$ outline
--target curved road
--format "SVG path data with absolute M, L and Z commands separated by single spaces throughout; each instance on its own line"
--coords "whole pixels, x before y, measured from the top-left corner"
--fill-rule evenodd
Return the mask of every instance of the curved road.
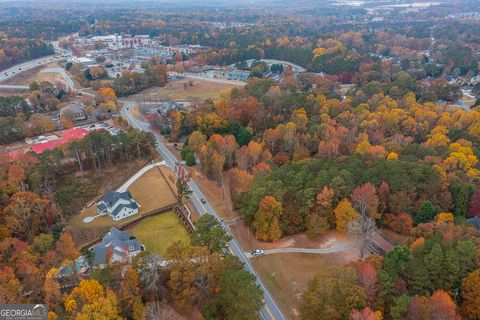
M 286 318 L 265 286 L 258 276 L 245 252 L 241 248 L 227 225 L 223 224 L 225 229 L 233 238 L 229 244 L 231 252 L 236 256 L 244 263 L 245 269 L 255 275 L 257 279 L 256 281 L 263 292 L 264 298 L 264 306 L 260 311 L 261 318 L 265 320 L 285 320 Z M 189 185 L 193 193 L 191 197 L 192 202 L 195 206 L 200 214 L 210 213 L 216 217 L 220 221 L 219 216 L 207 200 L 206 203 L 202 203 L 201 199 L 206 199 L 201 191 L 194 181 L 190 181 Z M 134 102 L 126 100 L 120 100 L 126 105 L 121 109 L 121 114 L 128 122 L 133 127 L 145 131 L 151 132 L 149 124 L 137 119 L 131 114 L 130 109 Z M 159 139 L 157 139 L 158 145 L 156 149 L 158 153 L 162 156 L 168 167 L 175 171 L 177 159 Z

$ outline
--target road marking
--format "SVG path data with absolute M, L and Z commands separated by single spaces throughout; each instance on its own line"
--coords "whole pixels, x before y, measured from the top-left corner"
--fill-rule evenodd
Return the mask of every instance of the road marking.
M 272 319 L 275 320 L 275 318 L 266 304 L 264 306 Z

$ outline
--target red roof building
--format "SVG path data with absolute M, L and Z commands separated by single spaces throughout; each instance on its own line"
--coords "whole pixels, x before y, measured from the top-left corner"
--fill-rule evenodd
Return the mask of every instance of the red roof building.
M 36 144 L 31 146 L 31 150 L 35 152 L 36 154 L 40 154 L 47 150 L 51 150 L 57 147 L 65 144 L 71 141 L 76 139 L 81 141 L 90 131 L 86 129 L 82 128 L 71 128 L 60 133 L 60 138 L 55 140 L 50 141 L 43 143 Z

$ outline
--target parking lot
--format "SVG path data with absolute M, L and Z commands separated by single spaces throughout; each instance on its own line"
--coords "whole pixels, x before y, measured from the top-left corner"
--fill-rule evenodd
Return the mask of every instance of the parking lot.
M 81 127 L 90 131 L 100 130 L 102 129 L 106 130 L 112 135 L 117 135 L 123 131 L 111 125 L 105 121 L 101 121 L 101 122 L 81 126 Z

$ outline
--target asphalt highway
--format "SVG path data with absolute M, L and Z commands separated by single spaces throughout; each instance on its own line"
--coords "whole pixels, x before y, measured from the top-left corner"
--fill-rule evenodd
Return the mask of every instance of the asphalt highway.
M 59 56 L 46 56 L 41 58 L 40 58 L 26 62 L 13 66 L 8 69 L 1 71 L 0 72 L 0 82 L 8 79 L 14 76 L 19 73 L 32 69 L 38 66 L 46 64 L 51 62 L 56 61 L 63 59 L 65 59 Z

